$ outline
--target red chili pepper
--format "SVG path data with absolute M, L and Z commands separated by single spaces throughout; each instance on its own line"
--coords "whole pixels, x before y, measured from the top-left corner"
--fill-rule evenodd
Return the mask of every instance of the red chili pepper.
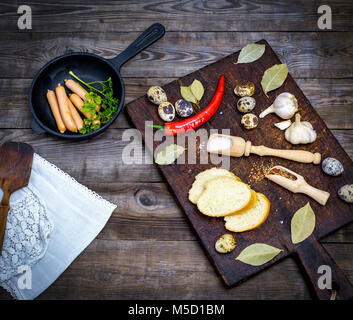
M 223 97 L 224 91 L 224 76 L 222 75 L 219 80 L 218 86 L 215 94 L 208 106 L 206 107 L 200 112 L 192 117 L 181 121 L 168 123 L 164 125 L 152 125 L 150 126 L 156 129 L 165 129 L 165 135 L 176 135 L 187 131 L 193 129 L 195 129 L 200 126 L 206 122 L 215 114 L 219 107 L 221 103 Z

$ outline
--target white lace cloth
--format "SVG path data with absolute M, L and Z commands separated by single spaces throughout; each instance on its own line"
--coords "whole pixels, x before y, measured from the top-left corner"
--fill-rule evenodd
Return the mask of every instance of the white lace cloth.
M 46 160 L 35 154 L 34 156 L 31 175 L 28 187 L 22 189 L 16 192 L 11 196 L 2 255 L 0 259 L 0 285 L 10 292 L 15 299 L 33 299 L 47 289 L 100 232 L 108 220 L 116 206 L 101 197 L 78 182 Z M 31 269 L 31 288 L 20 289 L 19 279 L 24 271 L 18 268 L 25 265 Z M 0 188 L 0 200 L 2 197 L 2 192 Z

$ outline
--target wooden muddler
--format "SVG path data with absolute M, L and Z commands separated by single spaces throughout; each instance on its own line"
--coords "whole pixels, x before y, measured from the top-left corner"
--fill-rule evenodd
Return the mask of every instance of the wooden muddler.
M 319 164 L 321 161 L 321 153 L 312 153 L 308 151 L 300 150 L 285 150 L 275 149 L 269 148 L 265 146 L 252 146 L 252 143 L 250 141 L 246 141 L 240 137 L 218 134 L 212 134 L 209 138 L 207 146 L 207 152 L 213 153 L 227 155 L 235 157 L 248 156 L 252 153 L 261 156 L 273 156 L 282 158 L 298 162 L 305 163 L 310 163 Z

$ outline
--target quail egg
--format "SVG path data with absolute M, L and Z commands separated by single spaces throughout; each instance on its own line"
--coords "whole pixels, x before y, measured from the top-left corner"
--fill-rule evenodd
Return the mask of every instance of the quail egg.
M 242 113 L 247 113 L 252 111 L 255 107 L 256 102 L 254 98 L 250 97 L 243 97 L 239 99 L 237 103 L 237 109 Z
M 353 203 L 353 184 L 348 184 L 343 186 L 338 190 L 338 194 L 341 199 L 349 203 Z
M 236 241 L 232 234 L 224 234 L 216 241 L 215 248 L 217 252 L 222 253 L 227 253 L 233 251 L 236 246 Z
M 187 117 L 193 114 L 193 107 L 191 103 L 183 99 L 179 99 L 181 100 L 176 101 L 175 105 L 175 109 L 177 113 L 180 117 Z
M 167 96 L 164 90 L 164 89 L 159 86 L 153 86 L 149 88 L 147 92 L 147 96 L 150 102 L 151 102 L 157 105 L 161 104 L 162 102 L 166 102 L 167 100 Z
M 325 159 L 324 159 L 322 163 L 322 168 L 325 173 L 332 176 L 338 176 L 342 174 L 344 170 L 343 166 L 341 162 L 334 158 L 329 157 Z
M 238 84 L 234 89 L 234 93 L 238 96 L 240 97 L 251 96 L 254 94 L 255 90 L 255 85 L 251 82 L 245 82 L 247 83 Z
M 172 121 L 175 117 L 175 111 L 174 107 L 170 102 L 166 101 L 167 102 L 162 102 L 158 107 L 158 113 L 161 119 L 167 122 L 168 122 Z
M 259 122 L 258 118 L 255 114 L 249 113 L 243 116 L 241 120 L 241 124 L 247 129 L 249 130 L 257 127 Z

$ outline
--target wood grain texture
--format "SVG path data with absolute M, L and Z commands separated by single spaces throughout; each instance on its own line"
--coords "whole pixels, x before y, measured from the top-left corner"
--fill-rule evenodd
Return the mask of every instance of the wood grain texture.
M 116 183 L 151 182 L 163 182 L 165 181 L 158 169 L 153 163 L 129 164 L 123 161 L 122 157 L 124 148 L 131 143 L 131 146 L 136 147 L 136 155 L 137 159 L 150 159 L 150 152 L 145 153 L 144 147 L 140 149 L 139 137 L 130 140 L 121 141 L 125 131 L 121 129 L 109 129 L 104 133 L 91 140 L 70 142 L 56 138 L 46 134 L 40 135 L 35 133 L 30 129 L 2 129 L 0 132 L 0 142 L 16 141 L 21 142 L 26 142 L 32 145 L 35 151 L 77 179 L 84 184 Z M 335 136 L 353 160 L 353 147 L 352 142 L 353 134 L 353 130 L 332 130 Z M 77 154 L 85 156 L 79 160 Z M 97 150 L 101 151 L 97 154 Z
M 152 0 L 113 1 L 73 0 L 31 2 L 33 14 L 33 30 L 17 30 L 17 7 L 24 2 L 4 0 L 0 4 L 0 110 L 0 143 L 13 140 L 31 143 L 36 151 L 66 171 L 79 181 L 119 206 L 99 236 L 40 298 L 45 299 L 166 299 L 307 299 L 311 297 L 301 273 L 292 257 L 286 259 L 236 287 L 227 290 L 207 259 L 184 214 L 157 168 L 153 164 L 132 167 L 121 164 L 122 149 L 128 143 L 121 141 L 122 129 L 132 127 L 124 114 L 120 115 L 111 130 L 93 140 L 72 144 L 47 136 L 38 136 L 30 130 L 27 96 L 31 79 L 42 65 L 58 55 L 71 50 L 87 51 L 111 57 L 125 48 L 139 33 L 154 22 L 162 22 L 168 31 L 163 39 L 122 68 L 129 102 L 144 94 L 150 85 L 162 85 L 217 60 L 249 43 L 267 38 L 282 60 L 289 63 L 290 71 L 305 94 L 348 154 L 353 158 L 353 138 L 352 127 L 352 50 L 353 32 L 352 18 L 353 6 L 351 0 L 325 1 L 333 9 L 333 31 L 317 33 L 317 7 L 321 4 L 315 0 L 291 1 L 266 0 L 234 1 L 221 0 L 217 1 L 182 0 L 177 2 Z M 325 247 L 348 277 L 353 281 L 353 223 L 324 238 Z M 10 299 L 6 292 L 0 291 L 0 299 Z
M 142 31 L 154 22 L 162 22 L 166 27 L 167 31 L 292 31 L 319 31 L 317 24 L 319 16 L 317 9 L 322 3 L 314 0 L 288 1 L 270 0 L 231 1 L 223 0 L 211 1 L 187 0 L 177 1 L 155 0 L 140 1 L 136 0 L 130 1 L 117 1 L 105 0 L 97 2 L 93 0 L 81 1 L 74 1 L 66 0 L 59 3 L 52 0 L 46 0 L 39 3 L 31 3 L 33 14 L 33 32 L 42 32 L 46 30 L 53 32 L 73 32 Z M 334 31 L 351 31 L 353 27 L 352 18 L 353 11 L 350 0 L 326 0 L 324 4 L 331 6 L 334 19 L 333 25 Z M 4 18 L 0 20 L 0 30 L 17 31 L 17 8 L 24 2 L 19 0 L 13 1 L 6 0 L 1 2 L 0 9 Z
M 250 43 L 266 39 L 277 53 L 282 61 L 287 64 L 294 78 L 346 78 L 353 77 L 353 36 L 353 32 L 346 32 L 344 38 L 340 32 L 292 32 L 288 33 L 274 32 L 252 32 L 248 33 L 226 32 L 206 32 L 198 33 L 176 32 L 168 32 L 163 38 L 122 67 L 122 77 L 176 77 L 180 77 L 216 61 Z M 0 74 L 13 78 L 32 78 L 43 65 L 58 55 L 74 51 L 81 51 L 93 53 L 108 58 L 113 58 L 130 44 L 140 34 L 135 32 L 127 33 L 111 32 L 99 34 L 83 33 L 22 33 L 2 33 L 0 39 Z
M 296 79 L 297 83 L 311 102 L 313 106 L 327 125 L 329 129 L 353 129 L 353 98 L 351 94 L 352 90 L 352 79 Z M 0 128 L 30 128 L 31 117 L 29 108 L 25 107 L 28 105 L 28 95 L 31 79 L 0 79 L 0 104 L 5 117 L 0 117 Z M 149 87 L 153 85 L 163 85 L 177 79 L 175 78 L 140 78 L 124 78 L 126 89 L 126 104 L 140 96 L 145 95 Z M 110 128 L 131 128 L 132 124 L 123 112 Z
M 310 299 L 310 293 L 295 260 L 290 257 L 243 283 L 231 289 L 226 289 L 204 254 L 198 241 L 125 241 L 111 241 L 102 239 L 100 234 L 97 239 L 84 251 L 56 282 L 41 295 L 38 299 L 146 299 L 150 300 L 167 298 L 172 299 L 229 299 L 233 300 L 244 299 Z M 351 262 L 353 258 L 353 244 L 326 244 L 325 248 L 342 268 L 346 275 L 353 281 L 353 270 Z M 4 291 L 0 289 L 0 299 L 10 298 Z
M 298 100 L 300 114 L 315 127 L 318 134 L 317 140 L 311 145 L 300 146 L 300 149 L 315 152 L 319 152 L 325 157 L 332 155 L 340 159 L 346 169 L 344 176 L 334 180 L 324 175 L 319 166 L 303 164 L 280 159 L 274 159 L 276 164 L 281 164 L 302 175 L 315 187 L 328 191 L 332 194 L 331 200 L 323 207 L 314 202 L 312 206 L 315 212 L 320 212 L 316 219 L 315 235 L 320 238 L 352 221 L 350 205 L 340 200 L 335 192 L 341 186 L 348 183 L 353 175 L 353 162 L 334 138 L 290 75 L 280 89 L 271 92 L 268 99 L 259 87 L 264 71 L 275 64 L 281 63 L 266 41 L 262 40 L 259 42 L 266 45 L 266 51 L 262 58 L 250 64 L 242 64 L 234 65 L 238 52 L 226 57 L 211 65 L 179 79 L 181 83 L 191 83 L 194 78 L 199 79 L 208 88 L 216 88 L 218 79 L 221 75 L 225 76 L 225 91 L 220 110 L 201 128 L 210 129 L 220 129 L 229 128 L 232 135 L 240 136 L 256 144 L 260 144 L 279 149 L 294 149 L 291 145 L 283 139 L 283 134 L 273 127 L 274 117 L 268 117 L 260 122 L 259 126 L 254 130 L 246 132 L 239 124 L 241 115 L 231 107 L 235 100 L 233 90 L 235 84 L 245 79 L 253 82 L 257 90 L 254 95 L 258 106 L 254 111 L 257 115 L 282 92 L 290 92 L 295 95 Z M 199 237 L 208 255 L 227 284 L 232 285 L 249 277 L 288 255 L 292 250 L 288 236 L 290 232 L 290 213 L 296 211 L 308 201 L 307 197 L 302 195 L 295 195 L 295 202 L 296 208 L 293 208 L 293 195 L 285 189 L 278 188 L 273 193 L 273 185 L 266 180 L 252 185 L 255 190 L 266 195 L 271 200 L 271 212 L 266 222 L 258 229 L 236 235 L 240 248 L 227 255 L 220 255 L 215 251 L 214 246 L 215 240 L 225 232 L 223 219 L 204 217 L 188 199 L 188 191 L 197 173 L 214 166 L 209 161 L 207 165 L 195 164 L 174 164 L 167 166 L 159 166 Z M 269 263 L 258 267 L 253 267 L 233 260 L 244 247 L 256 242 L 263 242 L 284 250 Z M 161 123 L 157 113 L 152 109 L 146 97 L 142 97 L 126 106 L 128 114 L 145 139 L 145 121 L 153 121 L 156 125 Z M 252 156 L 248 158 L 230 158 L 230 170 L 243 180 L 248 181 L 244 173 L 249 172 L 254 164 L 265 161 Z M 170 101 L 175 101 L 180 94 L 179 80 L 164 86 Z M 207 90 L 203 102 L 206 106 L 214 93 Z M 159 141 L 154 141 L 153 148 L 157 148 Z M 335 215 L 336 210 L 340 210 L 340 215 Z M 309 266 L 311 261 L 305 261 Z

